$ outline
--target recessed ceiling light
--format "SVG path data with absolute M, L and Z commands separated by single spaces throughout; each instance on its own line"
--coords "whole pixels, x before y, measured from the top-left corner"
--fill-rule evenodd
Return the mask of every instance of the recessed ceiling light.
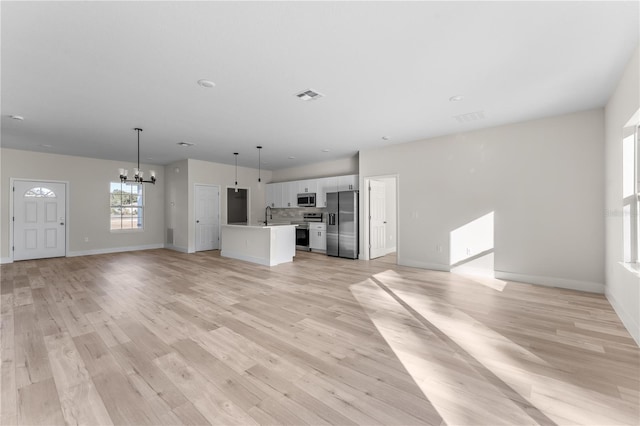
M 383 135 L 382 140 L 388 141 L 390 138 L 388 136 L 384 136 Z
M 19 115 L 10 115 L 10 118 L 16 120 L 23 121 L 24 119 L 24 117 Z
M 203 79 L 202 79 L 197 82 L 200 86 L 207 88 L 211 88 L 215 87 L 215 83 L 209 80 Z
M 190 147 L 194 145 L 193 143 L 183 142 L 179 142 L 176 144 L 182 147 Z
M 460 101 L 464 99 L 465 98 L 461 95 L 457 95 L 449 98 L 449 101 L 454 102 Z
M 289 156 L 288 159 L 294 159 L 297 157 L 291 156 Z
M 52 145 L 48 144 L 40 144 L 41 147 L 48 148 L 52 148 Z
M 322 152 L 327 153 L 331 151 L 328 149 L 322 149 Z

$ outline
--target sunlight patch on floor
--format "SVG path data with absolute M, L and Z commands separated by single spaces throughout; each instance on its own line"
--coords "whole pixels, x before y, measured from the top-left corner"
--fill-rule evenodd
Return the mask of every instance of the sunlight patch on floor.
M 613 418 L 623 421 L 634 416 L 634 408 L 584 385 L 585 378 L 576 381 L 574 368 L 555 365 L 486 326 L 470 315 L 442 300 L 436 294 L 429 296 L 417 292 L 406 285 L 396 271 L 387 270 L 351 287 L 351 291 L 363 307 L 373 323 L 426 396 L 448 424 L 490 424 L 507 423 L 516 424 L 545 423 L 609 424 Z M 491 409 L 486 413 L 484 406 Z
M 506 397 L 501 390 L 476 371 L 459 352 L 422 324 L 398 302 L 371 279 L 350 287 L 353 295 L 363 307 L 377 329 L 425 395 L 447 424 L 498 424 L 506 422 L 512 424 L 533 424 L 537 423 L 510 399 Z M 529 385 L 524 385 L 520 391 L 530 392 Z
M 474 274 L 463 273 L 459 273 L 452 271 L 450 272 L 455 273 L 463 277 L 468 280 L 492 289 L 498 291 L 502 292 L 507 284 L 506 282 L 489 276 L 478 275 Z

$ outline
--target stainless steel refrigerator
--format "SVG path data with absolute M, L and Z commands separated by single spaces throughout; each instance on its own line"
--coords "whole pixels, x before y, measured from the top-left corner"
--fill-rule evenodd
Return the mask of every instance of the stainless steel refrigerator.
M 359 251 L 358 234 L 358 191 L 340 191 L 342 192 L 327 193 L 327 247 L 326 251 L 327 255 L 354 259 L 358 258 Z

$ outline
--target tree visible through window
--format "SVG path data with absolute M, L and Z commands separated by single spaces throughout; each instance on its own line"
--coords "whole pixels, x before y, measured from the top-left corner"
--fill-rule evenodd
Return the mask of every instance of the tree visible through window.
M 143 212 L 144 208 L 143 195 L 143 184 L 115 182 L 111 182 L 110 187 L 110 230 L 122 230 L 143 229 Z

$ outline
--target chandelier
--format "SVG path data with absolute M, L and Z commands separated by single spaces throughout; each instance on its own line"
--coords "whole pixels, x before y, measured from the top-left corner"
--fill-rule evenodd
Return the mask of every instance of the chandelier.
M 133 180 L 137 183 L 149 183 L 156 184 L 156 174 L 154 170 L 150 170 L 149 173 L 150 177 L 148 181 L 143 179 L 144 173 L 140 168 L 140 133 L 144 129 L 138 128 L 133 129 L 137 132 L 137 143 L 138 151 L 137 166 L 134 170 L 134 176 Z M 129 182 L 128 175 L 128 170 L 120 167 L 119 172 L 121 182 Z

